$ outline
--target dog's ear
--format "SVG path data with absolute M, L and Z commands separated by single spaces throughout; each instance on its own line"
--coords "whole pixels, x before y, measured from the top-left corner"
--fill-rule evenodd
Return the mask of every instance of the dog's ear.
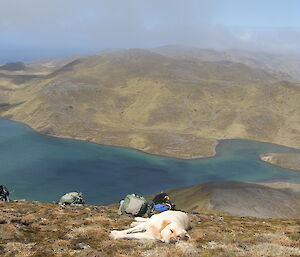
M 165 242 L 164 238 L 163 237 L 162 233 L 164 230 L 171 222 L 167 220 L 163 220 L 163 221 L 159 230 L 160 238 L 161 241 Z
M 163 220 L 161 227 L 161 231 L 172 222 L 168 221 L 170 220 Z

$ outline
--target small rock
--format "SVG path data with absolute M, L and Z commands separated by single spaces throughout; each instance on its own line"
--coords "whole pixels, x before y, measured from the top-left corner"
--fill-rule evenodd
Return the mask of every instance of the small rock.
M 21 219 L 20 224 L 27 226 L 33 224 L 33 221 L 27 220 L 22 220 Z
M 76 246 L 81 249 L 89 249 L 92 247 L 90 245 L 83 243 L 78 243 Z
M 217 243 L 214 241 L 210 241 L 208 244 L 209 247 L 207 248 L 212 249 L 217 249 Z

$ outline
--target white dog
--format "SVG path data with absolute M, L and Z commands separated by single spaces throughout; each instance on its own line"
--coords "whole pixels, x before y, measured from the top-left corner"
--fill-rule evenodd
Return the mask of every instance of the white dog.
M 186 231 L 191 228 L 189 222 L 188 216 L 184 213 L 180 211 L 166 211 L 159 214 L 155 214 L 150 218 L 143 218 L 137 217 L 135 218 L 136 222 L 133 222 L 130 229 L 119 231 L 111 231 L 110 236 L 113 239 L 146 239 L 159 240 L 166 243 L 175 243 L 181 239 L 186 240 L 190 239 L 190 235 Z

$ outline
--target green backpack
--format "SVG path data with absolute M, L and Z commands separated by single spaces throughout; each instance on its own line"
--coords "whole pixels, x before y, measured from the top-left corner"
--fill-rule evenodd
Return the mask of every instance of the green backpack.
M 138 216 L 145 205 L 146 203 L 146 199 L 143 197 L 133 194 L 128 194 L 125 198 L 125 199 L 120 202 L 120 206 L 119 209 L 118 214 L 131 214 L 135 216 Z

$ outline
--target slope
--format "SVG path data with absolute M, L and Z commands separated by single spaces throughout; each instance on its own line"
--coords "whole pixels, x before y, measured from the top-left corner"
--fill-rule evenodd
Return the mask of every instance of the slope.
M 167 192 L 176 203 L 176 206 L 180 209 L 192 211 L 211 211 L 225 213 L 232 215 L 243 216 L 248 216 L 264 218 L 300 218 L 300 184 L 278 183 L 256 183 L 232 181 L 226 181 L 224 182 L 211 182 L 194 186 L 167 190 Z
M 193 158 L 213 155 L 218 139 L 243 138 L 269 142 L 300 148 L 299 111 L 300 88 L 294 82 L 282 81 L 283 77 L 272 74 L 260 69 L 251 68 L 241 63 L 211 63 L 190 59 L 179 59 L 162 55 L 145 49 L 113 50 L 92 56 L 86 56 L 73 61 L 46 75 L 24 75 L 0 74 L 1 97 L 0 102 L 0 116 L 23 122 L 40 132 L 50 135 L 87 140 L 103 144 L 131 147 L 150 153 L 182 158 Z

